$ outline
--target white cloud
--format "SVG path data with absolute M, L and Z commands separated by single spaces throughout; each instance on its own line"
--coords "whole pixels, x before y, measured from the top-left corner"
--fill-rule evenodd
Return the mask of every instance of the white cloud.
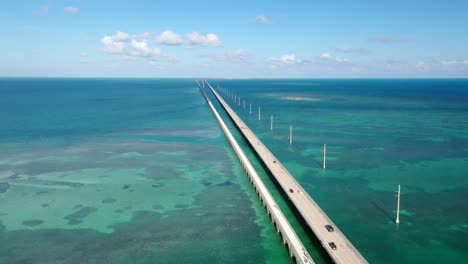
M 216 34 L 211 33 L 206 35 L 206 36 L 201 35 L 197 32 L 193 32 L 186 35 L 190 46 L 221 46 L 223 45 Z
M 296 58 L 294 54 L 286 54 L 282 56 L 278 59 L 283 63 L 288 64 L 297 64 L 302 62 L 301 60 L 297 59 Z
M 166 30 L 159 35 L 158 35 L 154 41 L 150 41 L 150 39 L 155 33 L 150 32 L 134 35 L 119 31 L 113 35 L 106 35 L 100 40 L 103 46 L 102 49 L 105 53 L 120 55 L 122 59 L 126 60 L 143 59 L 147 61 L 156 61 L 163 60 L 169 63 L 173 63 L 181 61 L 177 58 L 166 54 L 158 47 L 153 44 L 170 45 L 181 45 L 185 43 L 190 47 L 201 46 L 221 46 L 223 45 L 218 36 L 212 33 L 204 35 L 194 32 L 187 34 L 187 41 L 180 35 L 170 30 Z M 250 57 L 243 49 L 239 49 L 212 56 L 219 56 L 223 60 L 247 62 L 249 61 Z
M 111 36 L 107 36 L 106 34 L 101 40 L 101 42 L 104 46 L 103 50 L 108 53 L 123 53 L 126 47 L 126 44 L 123 42 L 116 39 L 117 38 L 114 37 L 118 35 Z
M 255 21 L 256 19 L 256 23 L 261 24 L 268 24 L 272 22 L 265 16 L 263 15 L 257 15 Z
M 84 52 L 81 52 L 80 55 L 80 57 L 88 57 L 88 53 Z
M 130 36 L 128 36 L 128 40 L 132 39 L 139 40 L 139 41 L 147 39 L 155 34 L 152 32 L 144 32 L 144 33 Z
M 156 39 L 156 43 L 160 44 L 169 45 L 180 45 L 184 43 L 182 36 L 170 30 L 166 30 L 160 34 Z
M 132 46 L 137 50 L 141 52 L 144 52 L 148 50 L 149 49 L 148 46 L 147 41 L 144 40 L 140 41 L 133 39 L 132 42 Z
M 291 65 L 304 63 L 308 61 L 306 61 L 296 58 L 295 54 L 285 54 L 277 58 L 270 58 L 266 61 L 269 63 L 277 66 L 282 65 Z
M 119 30 L 116 35 L 112 36 L 113 40 L 116 41 L 122 42 L 129 41 L 130 41 L 131 38 L 130 35 L 124 32 L 120 32 Z
M 143 40 L 139 41 L 133 38 L 131 43 L 133 48 L 133 50 L 129 54 L 137 57 L 158 58 L 162 56 L 163 54 L 160 48 L 152 48 L 148 47 L 148 42 L 147 40 Z
M 67 6 L 69 7 L 65 7 L 64 10 L 65 13 L 75 14 L 79 14 L 80 12 L 80 8 L 75 7 L 71 6 Z
M 103 50 L 108 53 L 123 53 L 125 49 L 127 46 L 126 42 L 128 42 L 132 39 L 130 35 L 124 32 L 123 32 L 118 31 L 115 35 L 110 36 L 106 35 L 101 39 L 101 42 L 104 46 Z
M 143 58 L 149 61 L 153 61 L 161 58 L 166 57 L 160 48 L 155 47 L 151 47 L 148 43 L 148 38 L 153 34 L 149 32 L 137 35 L 131 35 L 127 33 L 123 32 L 118 32 L 114 35 L 110 36 L 106 35 L 100 40 L 103 45 L 103 51 L 107 53 L 118 54 L 122 55 L 122 59 L 127 60 L 133 60 L 137 58 Z

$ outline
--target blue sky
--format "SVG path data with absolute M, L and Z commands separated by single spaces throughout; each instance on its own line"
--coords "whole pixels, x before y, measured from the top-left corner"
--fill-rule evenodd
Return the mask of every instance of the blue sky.
M 468 77 L 468 1 L 450 0 L 412 1 L 312 1 L 252 1 L 208 1 L 204 0 L 192 1 L 97 1 L 93 0 L 73 1 L 56 1 L 18 0 L 3 2 L 0 11 L 0 29 L 2 36 L 0 44 L 0 76 L 79 77 L 195 77 L 240 78 L 353 78 L 381 77 L 386 78 Z

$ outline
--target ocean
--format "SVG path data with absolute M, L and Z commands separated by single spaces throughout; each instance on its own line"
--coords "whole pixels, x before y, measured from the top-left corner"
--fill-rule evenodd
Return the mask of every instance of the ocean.
M 290 258 L 212 113 L 193 79 L 118 79 L 0 78 L 0 263 L 291 263 Z M 231 91 L 241 97 L 241 105 L 228 102 L 296 178 L 370 263 L 462 263 L 468 260 L 468 79 L 281 79 L 277 80 L 210 80 L 211 85 Z M 328 259 L 303 227 L 287 201 L 258 161 L 253 161 L 317 263 L 327 263 Z M 397 184 L 402 186 L 400 224 L 395 224 Z M 323 144 L 327 144 L 327 169 L 322 168 Z M 240 135 L 235 133 L 250 157 L 256 158 Z M 293 143 L 289 144 L 289 127 L 293 126 Z M 270 115 L 274 116 L 274 129 L 270 129 Z M 258 121 L 258 106 L 262 115 Z

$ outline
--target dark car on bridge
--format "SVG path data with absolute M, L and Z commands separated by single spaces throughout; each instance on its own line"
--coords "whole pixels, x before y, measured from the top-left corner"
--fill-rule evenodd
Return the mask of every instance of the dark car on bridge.
M 325 227 L 329 232 L 333 232 L 334 230 L 334 228 L 330 225 L 325 225 Z
M 328 243 L 330 247 L 334 250 L 338 249 L 337 248 L 335 243 L 334 242 L 330 242 Z

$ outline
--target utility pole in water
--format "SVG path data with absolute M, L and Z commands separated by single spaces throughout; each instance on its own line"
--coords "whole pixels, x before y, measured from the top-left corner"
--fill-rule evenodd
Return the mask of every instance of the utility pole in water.
M 326 144 L 324 144 L 323 151 L 323 169 L 327 168 L 326 167 Z
M 292 144 L 293 140 L 292 136 L 293 138 L 293 129 L 292 131 L 293 128 L 291 124 L 290 129 L 290 146 Z
M 273 130 L 273 113 L 271 116 L 270 129 L 271 130 Z
M 400 184 L 398 185 L 397 198 L 397 212 L 396 223 L 399 224 L 400 220 L 399 221 L 400 205 L 400 193 L 401 195 L 400 188 Z

